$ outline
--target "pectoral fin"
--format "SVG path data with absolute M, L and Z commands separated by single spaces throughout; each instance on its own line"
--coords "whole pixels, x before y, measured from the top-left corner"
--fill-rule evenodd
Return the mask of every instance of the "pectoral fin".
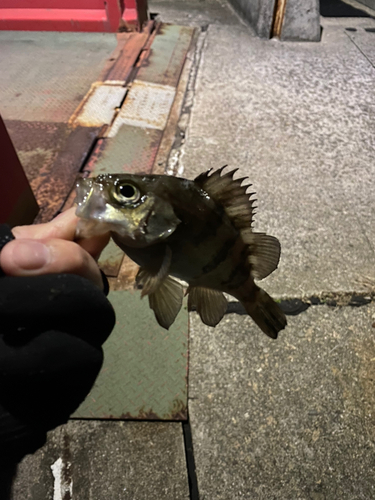
M 148 295 L 154 293 L 165 279 L 168 275 L 172 256 L 172 253 L 169 247 L 167 246 L 164 258 L 159 271 L 155 274 L 152 273 L 143 268 L 140 268 L 137 274 L 136 279 L 136 287 L 141 288 L 142 290 L 141 295 L 142 299 L 145 295 Z
M 155 292 L 149 294 L 149 303 L 150 307 L 154 312 L 158 323 L 164 328 L 168 330 L 175 320 L 175 319 L 181 308 L 184 294 L 182 285 L 172 278 L 168 276 L 159 286 Z
M 188 291 L 189 295 L 188 300 L 188 310 L 190 311 L 195 308 L 204 324 L 215 327 L 222 319 L 227 309 L 227 301 L 222 292 L 211 289 L 200 287 L 191 287 Z

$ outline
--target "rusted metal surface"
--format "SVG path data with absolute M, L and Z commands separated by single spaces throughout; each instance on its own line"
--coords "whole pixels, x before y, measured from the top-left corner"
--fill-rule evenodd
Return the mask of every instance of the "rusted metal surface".
M 109 280 L 110 290 L 115 291 L 130 290 L 134 289 L 135 280 L 139 267 L 136 263 L 129 258 L 125 253 L 121 265 L 121 266 L 116 277 L 110 277 Z
M 177 87 L 178 82 L 187 53 L 191 44 L 194 28 L 188 27 L 162 24 L 157 26 L 155 38 L 147 55 L 142 61 L 141 66 L 137 74 L 137 80 L 140 80 L 168 86 Z
M 1 152 L 0 173 L 1 177 L 0 188 L 0 223 L 7 223 L 12 227 L 16 225 L 25 224 L 30 224 L 34 219 L 38 212 L 38 206 L 26 176 L 1 116 L 0 117 L 0 146 Z
M 6 120 L 6 125 L 33 191 L 36 192 L 43 180 L 50 175 L 52 166 L 57 156 L 58 152 L 63 146 L 69 132 L 67 124 L 46 122 L 11 120 Z
M 133 34 L 127 34 L 126 41 L 121 52 L 110 69 L 102 77 L 104 81 L 111 81 L 120 82 L 124 85 L 129 81 L 133 68 L 137 61 L 142 50 L 150 35 L 150 30 L 146 30 L 140 34 L 131 33 Z
M 105 248 L 102 253 L 98 261 L 99 266 L 106 275 L 108 277 L 117 277 L 119 273 L 120 269 L 124 257 L 124 253 L 111 239 L 109 243 Z
M 128 94 L 126 99 L 113 124 L 108 131 L 108 137 L 115 137 L 119 130 L 124 125 L 162 130 L 165 128 L 174 99 L 175 93 L 175 89 L 171 87 L 152 83 L 135 80 Z
M 49 221 L 61 210 L 65 201 L 73 186 L 77 173 L 78 173 L 100 130 L 100 127 L 77 127 L 72 130 L 67 130 L 67 136 L 62 146 L 58 152 L 47 176 L 43 177 L 36 191 L 36 197 L 40 207 L 40 211 L 35 221 L 37 223 Z
M 185 420 L 187 416 L 187 375 L 188 353 L 188 314 L 185 306 L 168 332 L 158 325 L 146 299 L 140 300 L 140 292 L 122 291 L 110 291 L 109 299 L 115 308 L 117 321 L 114 329 L 104 346 L 104 364 L 92 390 L 73 417 L 88 418 L 138 419 L 147 420 Z

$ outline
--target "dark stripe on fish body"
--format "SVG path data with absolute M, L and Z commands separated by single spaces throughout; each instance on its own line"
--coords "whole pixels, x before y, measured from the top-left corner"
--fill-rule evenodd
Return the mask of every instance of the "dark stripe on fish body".
M 220 206 L 218 208 L 220 212 L 219 215 L 213 212 L 206 222 L 202 230 L 198 234 L 194 236 L 193 241 L 194 245 L 198 245 L 204 240 L 211 236 L 216 236 L 218 231 L 221 227 L 221 219 L 223 215 L 225 215 L 224 209 Z
M 228 279 L 222 282 L 221 284 L 228 287 L 229 289 L 236 288 L 241 285 L 248 280 L 250 271 L 250 266 L 247 266 L 247 260 L 248 250 L 247 246 L 244 246 L 240 254 L 239 259 L 239 263 L 232 271 Z M 234 280 L 238 274 L 239 280 Z
M 232 248 L 234 245 L 237 238 L 236 236 L 235 238 L 231 238 L 226 241 L 211 262 L 204 266 L 202 270 L 202 274 L 207 274 L 211 272 L 217 268 L 227 257 L 229 252 Z

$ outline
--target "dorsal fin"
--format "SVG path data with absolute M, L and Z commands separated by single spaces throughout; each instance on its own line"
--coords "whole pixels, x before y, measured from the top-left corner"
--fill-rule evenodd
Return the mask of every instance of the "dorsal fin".
M 234 180 L 233 177 L 238 168 L 223 175 L 221 174 L 226 167 L 225 165 L 210 175 L 212 169 L 199 175 L 194 181 L 210 195 L 213 199 L 224 207 L 225 211 L 235 227 L 239 230 L 244 243 L 249 246 L 249 253 L 248 260 L 251 264 L 252 274 L 256 279 L 263 279 L 271 273 L 277 268 L 280 256 L 280 243 L 275 237 L 269 236 L 263 233 L 253 233 L 251 225 L 253 221 L 255 199 L 249 199 L 254 193 L 247 194 L 247 189 L 251 184 L 241 186 L 242 183 L 247 177 Z
M 206 172 L 199 175 L 194 181 L 200 187 L 210 195 L 214 200 L 222 205 L 233 224 L 239 230 L 251 227 L 253 220 L 255 199 L 249 199 L 254 193 L 246 193 L 247 189 L 251 184 L 241 186 L 242 182 L 248 177 L 234 180 L 233 177 L 238 168 L 223 175 L 221 175 L 226 165 L 210 175 L 211 169 Z

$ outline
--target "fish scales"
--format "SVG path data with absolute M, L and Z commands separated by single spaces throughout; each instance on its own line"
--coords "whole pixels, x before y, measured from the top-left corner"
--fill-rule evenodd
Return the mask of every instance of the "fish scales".
M 88 237 L 110 231 L 114 241 L 141 267 L 135 283 L 142 289 L 142 295 L 148 295 L 150 304 L 159 323 L 167 329 L 172 324 L 181 307 L 184 293 L 182 285 L 172 278 L 178 278 L 188 283 L 189 309 L 196 308 L 204 323 L 214 326 L 220 321 L 225 313 L 227 304 L 223 292 L 229 293 L 239 300 L 260 328 L 271 338 L 277 338 L 278 332 L 286 326 L 285 315 L 269 295 L 255 284 L 254 278 L 263 279 L 277 268 L 280 254 L 280 244 L 276 238 L 252 231 L 253 203 L 246 191 L 249 186 L 240 185 L 246 179 L 233 180 L 234 172 L 223 173 L 224 167 L 214 172 L 209 171 L 202 174 L 193 181 L 167 176 L 120 174 L 104 174 L 93 179 L 81 179 L 77 185 L 77 214 L 80 219 L 77 228 L 78 237 Z

